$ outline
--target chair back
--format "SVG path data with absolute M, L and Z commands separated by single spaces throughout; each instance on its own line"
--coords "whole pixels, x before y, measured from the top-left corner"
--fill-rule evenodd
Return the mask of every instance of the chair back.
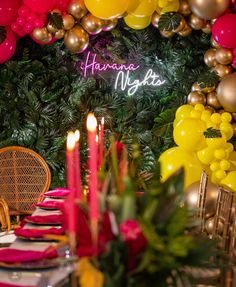
M 233 204 L 233 200 L 234 196 L 233 192 L 220 187 L 218 196 L 217 201 L 217 205 L 214 223 L 212 237 L 220 240 L 220 247 L 224 250 L 228 252 L 229 252 L 230 229 L 232 210 Z
M 38 154 L 32 150 L 27 148 L 16 146 L 11 146 L 0 149 L 0 195 L 7 203 L 12 214 L 18 215 L 23 214 L 28 214 L 32 212 L 34 208 L 34 205 L 42 194 L 49 189 L 51 178 L 50 170 L 44 159 Z
M 199 188 L 198 194 L 197 211 L 197 217 L 200 221 L 200 224 L 201 232 L 204 232 L 205 226 L 205 215 L 206 209 L 205 211 L 206 197 L 208 180 L 208 176 L 206 172 L 204 170 L 201 175 L 200 183 Z

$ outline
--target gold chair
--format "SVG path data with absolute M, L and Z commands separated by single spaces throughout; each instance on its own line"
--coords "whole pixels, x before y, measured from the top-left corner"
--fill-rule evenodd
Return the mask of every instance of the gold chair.
M 34 208 L 34 204 L 39 200 L 40 196 L 49 189 L 51 178 L 50 170 L 44 159 L 38 154 L 32 150 L 27 148 L 16 146 L 11 146 L 0 149 L 0 194 L 2 199 L 4 199 L 8 206 L 10 211 L 10 215 L 14 215 L 18 216 L 24 214 L 31 214 Z M 9 218 L 6 208 L 2 207 L 6 216 L 4 217 Z M 7 229 L 10 229 L 9 220 L 6 219 Z M 4 207 L 4 203 L 0 205 Z

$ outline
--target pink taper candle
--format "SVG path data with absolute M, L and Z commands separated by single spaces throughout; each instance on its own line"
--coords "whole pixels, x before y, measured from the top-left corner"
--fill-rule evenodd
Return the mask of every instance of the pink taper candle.
M 104 145 L 104 116 L 101 120 L 101 124 L 99 126 L 99 169 L 101 166 L 103 161 Z
M 76 216 L 75 195 L 75 182 L 74 163 L 74 159 L 75 139 L 74 134 L 73 132 L 69 132 L 67 136 L 66 162 L 67 172 L 67 186 L 70 191 L 67 200 L 68 205 L 66 207 L 67 211 L 68 227 L 68 231 L 71 250 L 73 252 L 75 251 L 76 245 L 76 224 L 77 220 Z
M 89 176 L 89 195 L 90 219 L 92 235 L 93 240 L 94 244 L 97 244 L 98 228 L 99 210 L 98 201 L 97 178 L 97 161 L 98 155 L 96 139 L 97 129 L 97 121 L 95 117 L 92 113 L 90 113 L 87 118 L 88 141 L 89 154 L 88 158 Z
M 74 159 L 75 169 L 74 167 L 75 173 L 75 195 L 76 199 L 81 199 L 82 197 L 82 192 L 81 175 L 80 162 L 79 145 L 80 134 L 79 130 L 76 130 L 74 134 L 75 138 L 75 144 L 74 155 Z

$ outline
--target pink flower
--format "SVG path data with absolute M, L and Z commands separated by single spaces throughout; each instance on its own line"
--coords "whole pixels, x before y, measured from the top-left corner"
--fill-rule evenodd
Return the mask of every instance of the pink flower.
M 141 229 L 138 222 L 135 220 L 128 220 L 120 224 L 120 231 L 125 242 L 126 241 L 133 240 L 137 240 L 142 233 Z

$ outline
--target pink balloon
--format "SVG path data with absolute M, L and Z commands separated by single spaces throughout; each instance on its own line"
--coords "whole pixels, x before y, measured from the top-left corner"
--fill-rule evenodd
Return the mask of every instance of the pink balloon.
M 58 9 L 63 12 L 65 12 L 67 9 L 68 3 L 69 5 L 69 0 L 59 0 L 55 2 L 54 8 Z
M 16 39 L 14 34 L 11 29 L 7 28 L 6 39 L 0 45 L 0 64 L 1 64 L 9 60 L 13 55 L 15 51 L 16 47 Z
M 225 14 L 217 19 L 214 23 L 212 29 L 212 34 L 214 39 L 221 47 L 228 48 L 236 48 L 236 14 Z
M 24 4 L 28 7 L 33 11 L 39 13 L 46 13 L 53 9 L 55 5 L 55 1 L 53 0 L 24 0 Z
M 12 24 L 15 20 L 17 16 L 17 13 L 19 6 L 18 2 L 15 0 L 0 0 L 0 25 L 3 26 L 7 26 Z

